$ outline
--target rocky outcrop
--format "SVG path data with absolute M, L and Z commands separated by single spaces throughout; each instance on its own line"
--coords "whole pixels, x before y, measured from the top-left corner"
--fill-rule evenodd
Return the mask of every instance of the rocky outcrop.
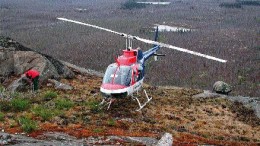
M 87 138 L 79 139 L 73 136 L 68 135 L 68 134 L 56 132 L 48 132 L 38 136 L 37 139 L 26 136 L 25 133 L 21 135 L 22 134 L 10 134 L 2 132 L 0 132 L 0 145 L 14 145 L 25 146 L 46 145 L 148 145 L 153 146 L 151 145 L 165 146 L 172 145 L 172 138 L 171 134 L 168 133 L 163 136 L 159 142 L 157 139 L 150 137 L 139 137 L 119 136 L 97 136 L 93 137 L 91 136 Z M 165 138 L 167 139 L 165 142 Z
M 173 139 L 172 134 L 169 133 L 165 133 L 162 137 L 158 142 L 156 146 L 172 146 L 173 144 Z
M 202 93 L 201 93 L 191 96 L 195 99 L 199 99 L 214 98 L 224 98 L 229 100 L 233 102 L 237 102 L 241 103 L 246 107 L 252 109 L 257 117 L 260 119 L 260 101 L 259 97 L 253 97 L 237 96 L 231 96 L 215 93 L 210 92 L 212 91 L 206 90 Z
M 7 77 L 11 75 L 15 75 L 18 76 L 30 69 L 35 69 L 39 71 L 40 73 L 40 81 L 43 82 L 47 81 L 47 79 L 52 78 L 56 79 L 63 78 L 73 78 L 75 75 L 68 67 L 58 60 L 52 57 L 35 51 L 29 48 L 27 48 L 9 38 L 1 37 L 0 35 L 0 81 Z M 15 81 L 8 87 L 14 91 L 17 87 L 22 85 L 23 83 L 17 82 L 23 80 L 17 80 L 19 81 Z

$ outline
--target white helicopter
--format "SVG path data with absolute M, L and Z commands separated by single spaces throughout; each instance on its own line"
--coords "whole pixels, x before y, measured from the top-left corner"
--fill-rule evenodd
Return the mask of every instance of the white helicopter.
M 152 97 L 149 97 L 146 92 L 142 87 L 145 74 L 145 62 L 153 55 L 156 61 L 158 56 L 165 56 L 162 54 L 155 53 L 162 47 L 168 48 L 190 54 L 198 56 L 223 63 L 227 63 L 227 60 L 222 59 L 211 56 L 197 52 L 178 47 L 163 43 L 157 41 L 158 37 L 158 26 L 155 35 L 155 39 L 154 41 L 146 39 L 141 38 L 137 36 L 134 36 L 123 33 L 117 32 L 109 29 L 86 23 L 65 18 L 56 18 L 59 20 L 73 23 L 83 25 L 102 30 L 116 34 L 126 38 L 126 48 L 123 52 L 123 54 L 116 59 L 116 63 L 112 63 L 107 67 L 100 90 L 104 98 L 101 104 L 108 103 L 108 110 L 112 102 L 119 98 L 124 98 L 128 96 L 132 96 L 132 98 L 138 102 L 139 108 L 137 111 L 140 111 L 146 104 L 152 100 Z M 153 47 L 143 53 L 139 48 L 135 49 L 132 48 L 132 40 L 137 40 L 151 45 L 152 43 Z M 145 103 L 141 104 L 140 100 L 133 94 L 138 92 L 141 89 L 143 89 L 147 100 Z

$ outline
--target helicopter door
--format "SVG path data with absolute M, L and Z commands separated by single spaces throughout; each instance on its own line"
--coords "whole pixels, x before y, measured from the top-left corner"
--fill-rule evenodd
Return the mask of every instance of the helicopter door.
M 132 80 L 131 84 L 133 85 L 134 84 L 138 81 L 139 76 L 139 72 L 138 72 L 137 68 L 133 67 L 132 72 Z

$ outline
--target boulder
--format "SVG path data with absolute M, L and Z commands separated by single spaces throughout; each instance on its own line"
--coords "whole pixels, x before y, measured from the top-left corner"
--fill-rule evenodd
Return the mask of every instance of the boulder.
M 0 47 L 0 76 L 6 76 L 10 74 L 14 71 L 14 62 L 13 53 L 14 55 L 15 48 L 6 48 Z
M 222 81 L 218 81 L 214 83 L 213 87 L 213 91 L 215 91 L 217 93 L 229 95 L 227 94 L 232 91 L 232 87 L 228 84 Z

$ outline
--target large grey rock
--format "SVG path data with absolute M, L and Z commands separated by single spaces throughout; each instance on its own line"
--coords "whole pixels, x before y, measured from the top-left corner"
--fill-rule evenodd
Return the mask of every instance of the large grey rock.
M 16 51 L 14 54 L 14 72 L 16 75 L 20 75 L 24 73 L 26 71 L 30 69 L 34 69 L 39 71 L 40 73 L 40 81 L 43 81 L 47 79 L 52 77 L 57 78 L 59 77 L 59 75 L 56 69 L 50 61 L 45 57 L 36 52 L 30 51 Z
M 13 72 L 14 70 L 14 60 L 13 56 L 15 49 L 13 48 L 5 48 L 1 47 L 0 50 L 0 76 L 5 76 Z
M 232 91 L 232 87 L 228 84 L 222 81 L 218 81 L 214 83 L 213 87 L 213 91 L 215 91 L 217 93 L 223 94 L 227 94 Z

